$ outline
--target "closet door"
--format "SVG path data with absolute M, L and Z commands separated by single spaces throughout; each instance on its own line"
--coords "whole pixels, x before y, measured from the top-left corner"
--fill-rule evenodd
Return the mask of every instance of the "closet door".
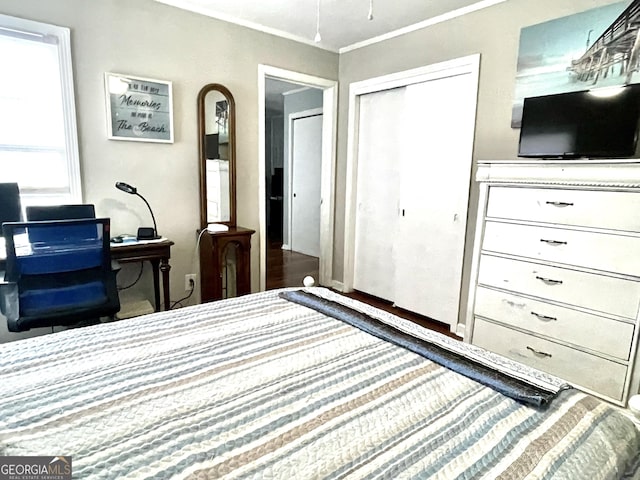
M 395 241 L 396 285 L 394 299 L 396 305 L 451 325 L 456 325 L 458 318 L 474 135 L 477 87 L 473 74 L 462 74 L 407 86 L 404 107 L 404 133 L 400 156 L 401 214 Z
M 291 193 L 291 220 L 290 243 L 291 250 L 297 252 L 314 257 L 320 257 L 320 214 L 321 200 L 320 183 L 322 160 L 322 126 L 323 116 L 321 114 L 295 119 L 292 124 L 293 136 L 292 142 Z
M 356 214 L 355 229 L 354 276 L 354 289 L 385 299 L 392 300 L 395 285 L 394 244 L 397 234 L 399 186 L 399 140 L 402 133 L 402 113 L 404 102 L 404 87 L 372 93 L 361 96 L 358 134 Z

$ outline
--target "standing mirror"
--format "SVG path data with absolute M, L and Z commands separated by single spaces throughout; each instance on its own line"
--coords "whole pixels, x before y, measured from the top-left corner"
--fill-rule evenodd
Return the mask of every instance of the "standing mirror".
M 233 97 L 227 88 L 219 84 L 208 84 L 201 89 L 198 95 L 198 132 L 200 164 L 200 204 L 201 208 L 200 219 L 201 228 L 205 228 L 209 223 L 221 223 L 232 227 L 236 225 L 235 178 L 235 105 Z

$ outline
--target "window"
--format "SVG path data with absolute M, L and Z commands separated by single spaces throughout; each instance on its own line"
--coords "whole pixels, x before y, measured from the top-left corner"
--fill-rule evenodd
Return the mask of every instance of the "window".
M 70 46 L 70 30 L 66 28 L 0 15 L 0 63 L 2 67 L 0 78 L 0 182 L 19 182 L 22 205 L 77 203 L 81 202 L 80 176 Z

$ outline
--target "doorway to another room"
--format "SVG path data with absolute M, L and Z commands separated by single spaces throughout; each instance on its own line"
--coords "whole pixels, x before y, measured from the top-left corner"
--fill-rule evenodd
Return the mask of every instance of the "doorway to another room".
M 261 243 L 260 247 L 261 273 L 261 290 L 301 285 L 305 276 L 312 276 L 318 284 L 330 285 L 331 276 L 333 225 L 333 167 L 335 160 L 333 143 L 335 137 L 334 114 L 335 82 L 263 66 L 260 80 L 263 84 L 264 116 L 260 124 L 263 135 L 264 156 L 260 163 L 264 173 L 261 177 Z
M 267 78 L 265 93 L 266 108 L 265 113 L 265 146 L 267 247 L 266 256 L 266 289 L 300 285 L 306 276 L 313 276 L 317 281 L 319 271 L 320 189 L 322 122 L 322 90 L 279 80 Z

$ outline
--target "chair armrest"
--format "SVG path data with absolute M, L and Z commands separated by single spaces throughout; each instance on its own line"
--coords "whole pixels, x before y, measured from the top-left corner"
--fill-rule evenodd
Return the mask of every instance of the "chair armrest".
M 18 284 L 14 282 L 8 282 L 0 279 L 0 312 L 6 317 L 8 321 L 16 321 L 19 317 L 19 295 Z

